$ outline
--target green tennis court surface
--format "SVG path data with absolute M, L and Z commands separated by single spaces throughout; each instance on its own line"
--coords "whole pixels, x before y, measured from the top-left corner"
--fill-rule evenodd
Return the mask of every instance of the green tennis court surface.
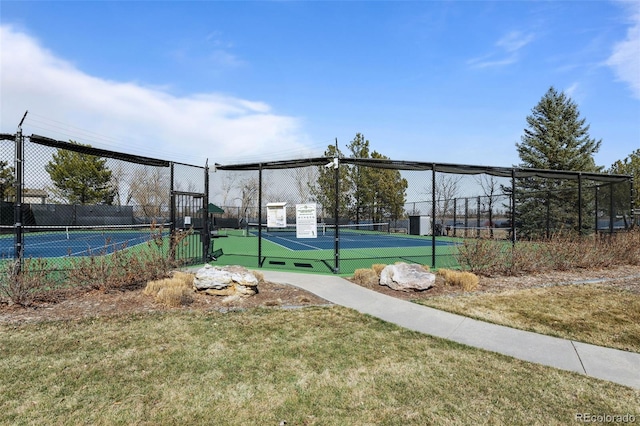
M 335 232 L 326 230 L 315 238 L 298 238 L 292 229 L 265 229 L 260 232 L 261 238 L 258 238 L 258 229 L 245 229 L 221 230 L 212 240 L 211 252 L 218 250 L 219 255 L 213 263 L 217 265 L 240 265 L 252 268 L 262 267 L 272 269 L 281 269 L 300 272 L 333 273 L 336 261 L 335 250 Z M 431 236 L 419 236 L 372 230 L 355 232 L 340 229 L 338 233 L 339 237 L 339 248 L 338 257 L 340 274 L 348 275 L 360 268 L 367 268 L 376 263 L 392 264 L 398 262 L 416 263 L 430 265 L 433 258 L 433 240 Z M 458 265 L 453 256 L 461 239 L 437 237 L 435 241 L 436 255 L 436 263 L 438 267 L 452 267 Z

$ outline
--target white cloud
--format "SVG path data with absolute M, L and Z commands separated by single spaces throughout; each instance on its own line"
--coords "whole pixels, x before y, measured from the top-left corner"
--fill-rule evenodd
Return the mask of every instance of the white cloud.
M 500 67 L 510 65 L 517 61 L 517 55 L 512 54 L 505 57 L 497 58 L 493 55 L 489 55 L 482 57 L 469 60 L 468 64 L 475 68 L 485 68 Z
M 524 34 L 518 31 L 512 31 L 500 39 L 496 44 L 499 47 L 503 49 L 508 52 L 515 52 L 521 49 L 530 43 L 535 37 L 531 34 Z
M 149 88 L 137 83 L 112 81 L 88 75 L 41 46 L 37 40 L 4 24 L 0 29 L 0 56 L 1 62 L 0 85 L 0 132 L 13 133 L 26 109 L 30 111 L 24 126 L 25 135 L 35 133 L 61 140 L 74 139 L 98 147 L 177 161 L 203 164 L 205 160 L 224 163 L 271 160 L 298 157 L 308 153 L 306 135 L 301 131 L 299 119 L 274 113 L 268 104 L 215 93 L 206 93 L 177 97 L 160 88 Z
M 500 67 L 510 65 L 516 62 L 519 58 L 519 51 L 534 40 L 534 34 L 526 34 L 519 31 L 513 31 L 500 38 L 496 43 L 497 50 L 487 55 L 469 60 L 468 64 L 475 68 L 481 68 Z
M 618 80 L 622 81 L 628 84 L 634 97 L 640 98 L 640 2 L 635 2 L 630 1 L 621 3 L 629 10 L 629 17 L 631 24 L 627 31 L 626 38 L 614 45 L 612 54 L 605 63 L 611 67 Z
M 575 97 L 579 89 L 579 83 L 575 82 L 572 84 L 567 88 L 564 91 L 565 94 L 570 97 L 573 98 Z

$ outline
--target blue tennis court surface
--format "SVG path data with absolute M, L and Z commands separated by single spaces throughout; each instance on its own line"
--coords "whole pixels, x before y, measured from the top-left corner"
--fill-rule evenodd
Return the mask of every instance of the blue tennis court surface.
M 392 248 L 421 247 L 432 247 L 432 237 L 409 236 L 405 234 L 383 233 L 359 233 L 339 232 L 340 249 Z M 295 232 L 268 232 L 262 231 L 262 238 L 291 250 L 333 250 L 335 243 L 335 236 L 331 233 L 324 235 L 319 235 L 315 238 L 297 238 Z M 456 242 L 437 239 L 436 246 L 456 245 Z M 257 232 L 251 232 L 251 235 L 258 236 Z
M 101 231 L 97 232 L 87 231 L 34 232 L 24 234 L 24 258 L 42 258 L 99 255 L 108 254 L 116 250 L 133 247 L 147 242 L 154 236 L 158 236 L 158 231 L 154 231 L 153 236 L 148 230 L 144 231 L 135 229 L 130 231 L 124 230 Z M 15 249 L 15 241 L 13 235 L 5 235 L 0 238 L 0 259 L 13 258 Z

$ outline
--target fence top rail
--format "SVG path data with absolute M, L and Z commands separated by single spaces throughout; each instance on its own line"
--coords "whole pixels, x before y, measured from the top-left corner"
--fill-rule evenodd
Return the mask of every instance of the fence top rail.
M 631 175 L 623 175 L 589 172 L 512 167 L 502 167 L 440 163 L 435 163 L 411 161 L 402 161 L 385 159 L 359 158 L 340 158 L 340 163 L 353 165 L 389 169 L 404 170 L 427 171 L 456 174 L 486 174 L 501 177 L 511 177 L 520 178 L 535 177 L 557 179 L 567 179 L 576 180 L 581 178 L 595 181 L 614 182 L 621 182 L 631 180 Z M 303 159 L 255 163 L 251 163 L 224 165 L 216 164 L 216 170 L 237 171 L 242 171 L 297 168 L 311 166 L 321 166 L 328 165 L 334 159 L 331 157 L 316 157 Z
M 139 164 L 160 167 L 170 167 L 170 162 L 169 161 L 119 152 L 78 144 L 74 144 L 69 142 L 60 141 L 50 138 L 38 135 L 32 134 L 29 138 L 30 141 L 37 144 L 76 152 L 101 157 L 116 159 Z

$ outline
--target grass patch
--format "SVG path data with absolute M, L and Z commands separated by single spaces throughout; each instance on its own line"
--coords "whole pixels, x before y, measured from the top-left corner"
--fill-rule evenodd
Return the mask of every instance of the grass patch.
M 195 290 L 193 287 L 194 275 L 192 274 L 176 271 L 171 277 L 148 282 L 143 292 L 144 294 L 154 296 L 156 301 L 170 307 L 175 307 L 187 305 L 193 302 L 193 294 Z
M 300 309 L 295 311 L 260 310 L 226 313 L 171 312 L 73 322 L 47 322 L 17 326 L 0 326 L 0 406 L 0 424 L 277 424 L 284 419 L 289 424 L 355 425 L 374 424 L 404 425 L 409 424 L 565 424 L 573 422 L 576 413 L 637 413 L 640 391 L 576 374 L 534 364 L 412 332 L 342 307 Z
M 456 297 L 437 297 L 419 300 L 415 302 L 439 309 L 511 327 L 607 347 L 631 351 L 640 353 L 640 299 L 637 294 L 608 286 L 592 284 L 588 285 L 571 285 L 508 291 L 496 294 L 485 294 L 463 295 Z
M 445 285 L 459 287 L 468 292 L 476 290 L 478 286 L 479 282 L 479 278 L 474 274 L 470 272 L 464 271 L 456 271 L 448 269 L 440 269 L 436 272 L 438 276 L 442 277 Z

